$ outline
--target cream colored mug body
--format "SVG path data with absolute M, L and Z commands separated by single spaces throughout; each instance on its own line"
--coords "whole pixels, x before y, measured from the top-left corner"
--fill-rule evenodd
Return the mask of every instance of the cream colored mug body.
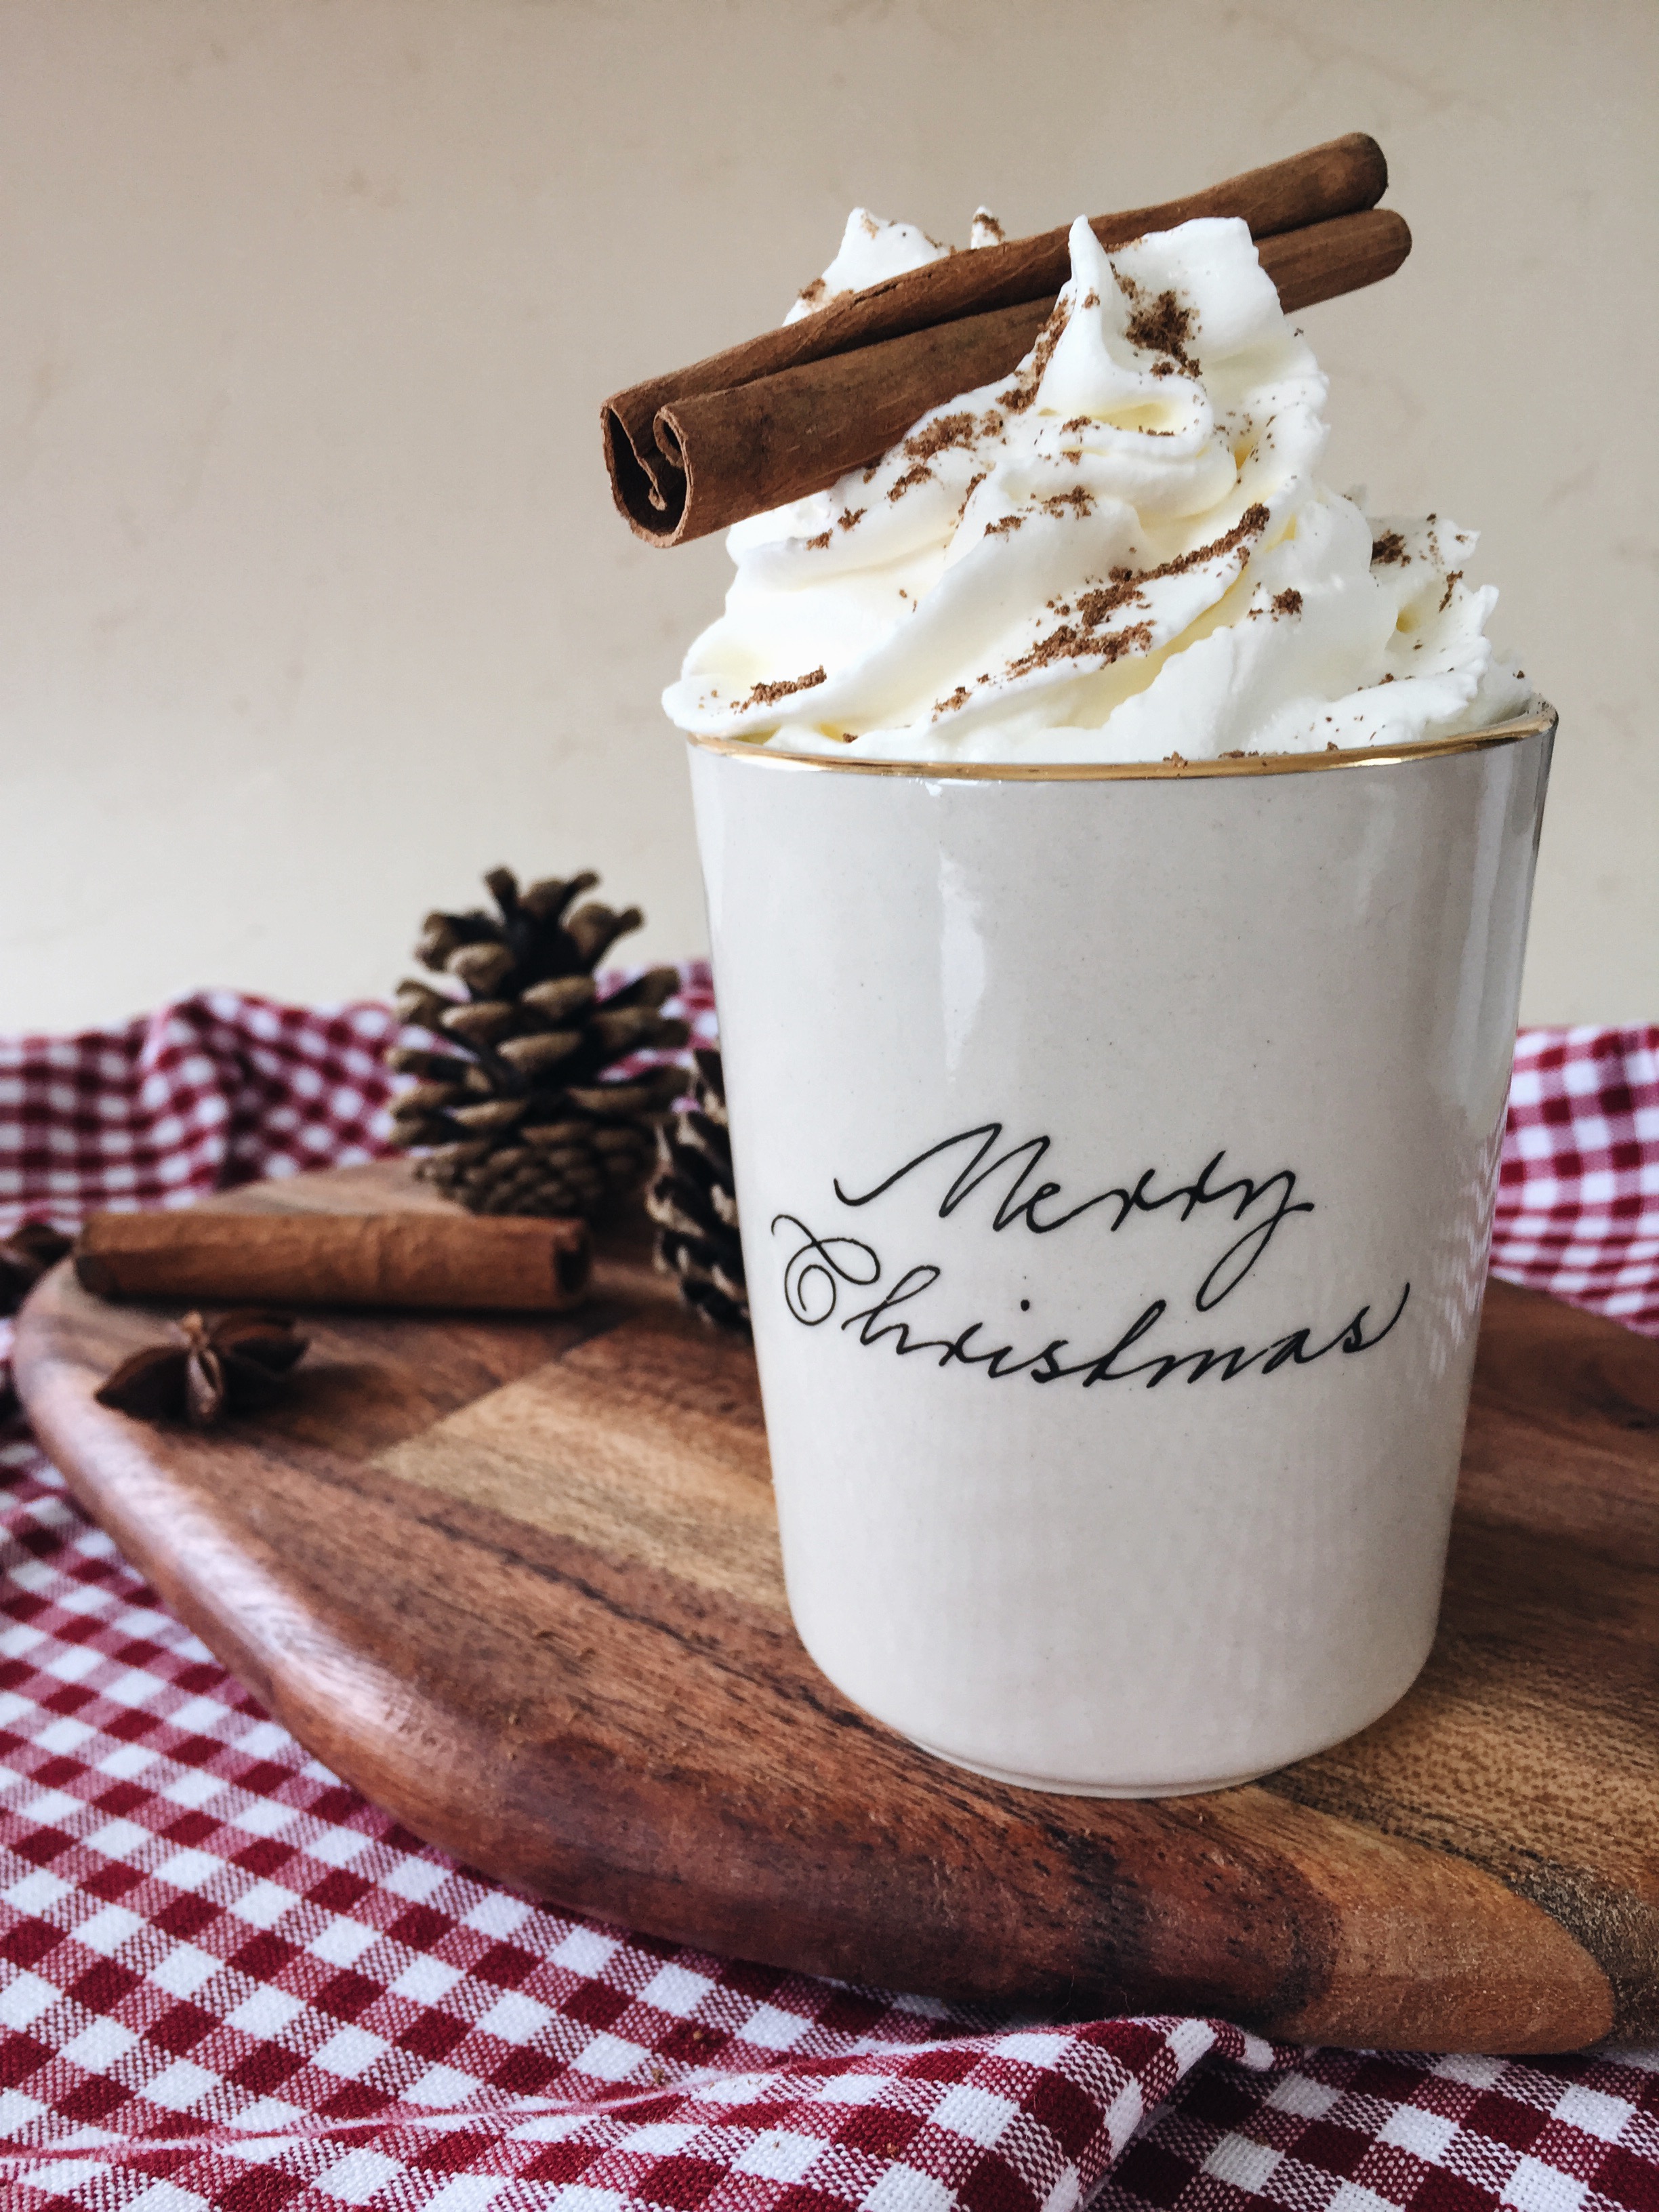
M 1037 1789 L 1137 1796 L 1206 1790 L 1265 1772 L 1346 1737 L 1391 1706 L 1419 1671 L 1433 1638 L 1473 1364 L 1553 715 L 1401 754 L 1216 764 L 1211 771 L 883 771 L 708 744 L 690 750 L 748 1279 L 791 1610 L 813 1660 L 857 1705 L 945 1759 Z

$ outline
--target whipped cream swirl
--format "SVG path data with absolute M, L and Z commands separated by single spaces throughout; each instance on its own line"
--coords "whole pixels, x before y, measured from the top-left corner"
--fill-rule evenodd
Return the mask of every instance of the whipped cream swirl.
M 931 410 L 882 459 L 821 493 L 738 525 L 726 540 L 737 570 L 723 616 L 696 640 L 663 704 L 687 733 L 749 739 L 791 752 L 960 762 L 1141 762 L 1403 744 L 1486 727 L 1529 709 L 1530 687 L 1484 635 L 1498 592 L 1463 580 L 1475 538 L 1442 518 L 1372 517 L 1319 482 L 1328 386 L 1306 342 L 1287 320 L 1242 221 L 1200 220 L 1106 253 L 1082 218 L 1070 232 L 1072 276 L 1036 346 L 1011 376 Z M 855 211 L 836 261 L 793 312 L 945 252 L 919 232 Z M 982 210 L 975 240 L 997 234 Z

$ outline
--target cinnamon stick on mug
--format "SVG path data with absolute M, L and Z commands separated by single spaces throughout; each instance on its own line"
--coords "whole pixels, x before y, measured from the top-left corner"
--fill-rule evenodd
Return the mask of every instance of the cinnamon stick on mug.
M 153 1297 L 252 1305 L 348 1306 L 554 1312 L 576 1306 L 585 1295 L 592 1263 L 587 1226 L 580 1221 L 415 1211 L 360 1215 L 239 1213 L 187 1208 L 155 1212 L 99 1213 L 89 1218 L 76 1244 L 74 1267 L 82 1286 L 103 1297 Z
M 929 408 L 1012 371 L 1036 339 L 1069 271 L 1066 226 L 1036 236 L 961 253 L 873 286 L 721 354 L 613 396 L 601 412 L 615 503 L 638 535 L 659 546 L 680 544 L 830 484 L 847 470 L 872 461 Z M 1091 219 L 1091 228 L 1108 251 L 1146 233 L 1202 216 L 1238 216 L 1247 221 L 1287 313 L 1389 276 L 1410 252 L 1410 232 L 1399 215 L 1374 206 L 1387 185 L 1386 161 L 1374 139 L 1355 133 L 1177 201 Z

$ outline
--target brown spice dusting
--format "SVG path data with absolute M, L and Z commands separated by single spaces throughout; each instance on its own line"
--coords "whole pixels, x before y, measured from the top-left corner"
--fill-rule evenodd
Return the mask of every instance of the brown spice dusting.
M 1173 750 L 1164 757 L 1165 763 L 1179 767 L 1185 767 L 1188 763 L 1185 757 L 1177 750 Z
M 765 706 L 774 704 L 785 698 L 824 684 L 827 678 L 825 667 L 820 666 L 796 678 L 773 683 L 757 682 L 745 698 L 738 702 L 739 710 L 753 706 Z
M 1003 223 L 988 210 L 982 207 L 976 210 L 973 219 L 974 230 L 977 234 L 983 234 L 983 244 L 999 244 L 1006 242 L 1006 234 Z M 980 244 L 981 240 L 976 237 L 975 243 Z
M 1100 297 L 1097 292 L 1091 288 L 1082 301 L 1082 307 L 1085 309 L 1097 308 L 1100 304 Z
M 1303 609 L 1303 595 L 1295 588 L 1288 588 L 1275 594 L 1273 602 L 1273 611 L 1275 616 L 1298 616 Z
M 973 493 L 979 484 L 987 479 L 989 471 L 979 471 L 970 480 L 957 511 L 957 520 L 960 522 Z
M 1437 611 L 1443 612 L 1450 604 L 1455 586 L 1462 580 L 1463 571 L 1451 571 L 1448 575 L 1444 592 Z
M 1127 325 L 1126 336 L 1137 349 L 1166 356 L 1170 363 L 1189 375 L 1197 376 L 1197 367 L 1187 349 L 1193 336 L 1194 310 L 1182 305 L 1173 289 L 1161 293 L 1154 302 L 1138 306 Z M 1170 368 L 1154 373 L 1170 374 Z
M 1062 434 L 1085 432 L 1092 427 L 1092 418 L 1087 416 L 1080 416 L 1070 419 L 1060 427 Z
M 933 711 L 935 719 L 948 712 L 957 710 L 968 702 L 970 694 L 966 685 L 958 685 L 952 693 L 945 698 L 935 702 Z
M 1111 570 L 1109 586 L 1077 594 L 1076 605 L 1080 627 L 1062 623 L 1007 667 L 1009 677 L 1018 677 L 1062 659 L 1097 658 L 1109 665 L 1130 651 L 1150 651 L 1152 643 L 1151 626 L 1144 623 L 1103 634 L 1100 626 L 1121 607 L 1146 605 L 1144 586 L 1153 580 L 1177 574 L 1236 553 L 1266 530 L 1270 518 L 1267 507 L 1258 501 L 1248 508 L 1234 528 L 1210 544 L 1139 573 L 1123 568 Z M 1018 526 L 1019 517 L 1010 515 L 991 530 Z
M 1110 587 L 1079 593 L 1077 602 L 1077 613 L 1089 628 L 1098 627 L 1123 605 L 1147 604 L 1139 580 L 1121 576 Z
M 831 542 L 831 531 L 826 530 L 805 542 L 808 550 L 819 550 L 826 549 Z
M 1064 493 L 1054 495 L 1042 500 L 1039 503 L 1043 512 L 1058 518 L 1069 510 L 1082 519 L 1093 512 L 1096 504 L 1093 495 L 1083 487 L 1078 486 Z
M 1405 542 L 1400 532 L 1390 531 L 1373 542 L 1371 555 L 1372 565 L 1405 564 L 1409 562 L 1411 557 L 1406 550 Z
M 844 531 L 850 531 L 863 517 L 866 510 L 861 507 L 855 509 L 844 510 L 838 517 L 836 526 Z
M 824 278 L 821 276 L 815 278 L 799 293 L 798 297 L 800 303 L 810 308 L 817 308 L 823 301 L 827 288 Z
M 1103 635 L 1064 624 L 1037 641 L 1028 652 L 1008 663 L 1006 676 L 1016 678 L 1065 659 L 1091 659 L 1109 665 L 1130 653 L 1150 651 L 1152 641 L 1151 625 L 1143 623 Z
M 915 464 L 890 486 L 887 496 L 890 501 L 896 501 L 917 484 L 932 480 L 932 472 L 925 463 Z
M 1013 383 L 997 396 L 1010 413 L 1025 413 L 1034 403 L 1043 374 L 1069 319 L 1069 311 L 1063 300 L 1058 302 L 1036 341 L 1030 362 L 1017 376 Z
M 1018 514 L 1010 514 L 986 526 L 983 535 L 988 537 L 1017 532 L 1023 526 L 1023 518 Z
M 902 451 L 915 460 L 927 460 L 944 449 L 971 444 L 975 433 L 975 418 L 970 410 L 940 416 L 924 429 L 903 440 Z

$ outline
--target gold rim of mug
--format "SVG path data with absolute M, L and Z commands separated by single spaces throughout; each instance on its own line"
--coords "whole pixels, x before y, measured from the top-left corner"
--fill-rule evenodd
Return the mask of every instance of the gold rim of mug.
M 1176 780 L 1223 776 L 1257 776 L 1401 764 L 1491 749 L 1555 729 L 1559 718 L 1552 705 L 1541 702 L 1537 713 L 1475 732 L 1400 746 L 1332 750 L 1318 754 L 1266 754 L 1192 762 L 1173 759 L 1155 763 L 1044 763 L 924 762 L 792 754 L 749 740 L 687 734 L 687 743 L 704 750 L 764 764 L 867 775 L 906 776 L 929 781 L 975 781 L 1009 782 Z

